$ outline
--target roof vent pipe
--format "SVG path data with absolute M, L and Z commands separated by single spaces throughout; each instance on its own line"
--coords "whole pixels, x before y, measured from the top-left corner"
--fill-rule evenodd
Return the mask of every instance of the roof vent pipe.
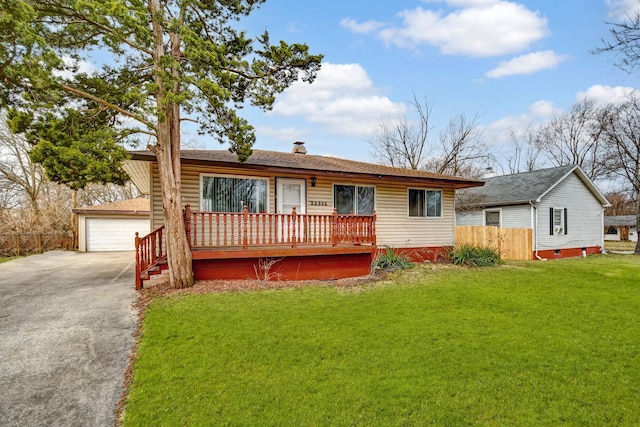
M 296 141 L 294 142 L 294 146 L 292 152 L 292 153 L 299 154 L 305 154 L 308 152 L 307 151 L 304 145 L 305 143 L 301 141 Z

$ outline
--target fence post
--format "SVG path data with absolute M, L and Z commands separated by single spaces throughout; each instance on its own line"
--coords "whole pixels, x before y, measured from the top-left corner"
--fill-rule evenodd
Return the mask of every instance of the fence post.
M 292 247 L 296 249 L 297 243 L 297 215 L 296 208 L 297 207 L 293 206 L 292 211 Z
M 248 210 L 246 205 L 244 205 L 243 210 L 243 247 L 245 250 L 248 249 L 248 235 L 247 231 L 248 215 Z
M 190 204 L 186 204 L 184 209 L 183 212 L 183 218 L 186 236 L 190 248 L 192 246 L 191 237 L 191 206 Z M 196 240 L 194 235 L 194 241 Z
M 332 222 L 331 226 L 332 232 L 332 238 L 333 246 L 337 246 L 338 242 L 338 226 L 337 221 L 338 223 L 338 217 L 337 210 L 335 207 L 332 214 Z
M 376 246 L 377 244 L 376 231 L 376 226 L 377 214 L 375 210 L 373 212 L 373 221 L 371 227 L 372 242 L 373 246 Z

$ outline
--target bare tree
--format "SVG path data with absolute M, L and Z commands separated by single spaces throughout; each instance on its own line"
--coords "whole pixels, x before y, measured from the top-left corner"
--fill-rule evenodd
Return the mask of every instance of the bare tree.
M 610 216 L 631 215 L 635 215 L 635 202 L 631 196 L 630 198 L 627 191 L 620 190 L 608 192 L 605 196 L 611 205 L 605 209 L 605 215 Z
M 513 150 L 512 152 L 503 156 L 507 164 L 509 174 L 513 174 L 532 171 L 540 168 L 544 163 L 541 154 L 540 148 L 535 144 L 536 138 L 536 129 L 530 125 L 525 129 L 521 131 L 510 129 L 509 136 Z
M 614 54 L 613 64 L 617 67 L 630 73 L 640 64 L 640 12 L 635 12 L 635 15 L 629 17 L 626 21 L 619 23 L 608 23 L 612 27 L 610 30 L 611 40 L 603 40 L 601 47 L 595 49 L 594 53 L 603 53 L 610 52 Z
M 380 120 L 377 128 L 369 135 L 364 138 L 372 148 L 371 155 L 378 162 L 395 167 L 411 169 L 420 169 L 424 164 L 429 134 L 432 128 L 430 122 L 431 108 L 426 99 L 421 103 L 414 94 L 411 104 L 417 114 L 417 121 L 410 122 L 405 116 L 398 116 L 394 118 L 387 117 Z
M 540 127 L 536 135 L 535 145 L 549 160 L 552 164 L 559 166 L 575 164 L 581 167 L 591 180 L 595 180 L 608 178 L 611 174 L 610 162 L 614 160 L 608 144 L 603 143 L 602 135 L 603 131 L 603 110 L 598 109 L 593 100 L 586 99 L 573 105 L 568 112 L 558 113 L 546 124 Z
M 40 165 L 32 162 L 29 156 L 29 146 L 25 139 L 20 136 L 11 133 L 4 119 L 0 119 L 0 179 L 2 183 L 0 187 L 11 195 L 13 206 L 19 206 L 25 203 L 32 209 L 36 217 L 39 210 L 38 200 L 41 192 L 47 181 L 45 174 Z
M 442 174 L 469 177 L 480 177 L 484 173 L 485 167 L 492 157 L 487 146 L 482 139 L 482 132 L 477 123 L 477 114 L 470 119 L 462 114 L 450 120 L 446 129 L 441 132 L 438 144 L 432 146 L 431 155 L 425 163 L 423 169 Z
M 604 135 L 608 144 L 616 154 L 616 162 L 612 170 L 624 180 L 633 191 L 635 202 L 635 212 L 637 224 L 640 224 L 640 99 L 636 96 L 631 96 L 628 102 L 618 107 L 612 107 L 607 110 Z M 635 249 L 635 254 L 640 254 L 640 239 Z
M 432 108 L 425 98 L 421 103 L 415 94 L 411 104 L 417 116 L 416 120 L 410 120 L 404 116 L 382 119 L 373 133 L 367 136 L 366 140 L 372 148 L 371 155 L 378 162 L 396 167 L 412 169 L 421 169 L 443 174 L 466 176 L 470 177 L 479 175 L 483 165 L 490 157 L 487 146 L 482 142 L 482 133 L 477 124 L 477 115 L 470 119 L 463 114 L 450 120 L 446 129 L 442 131 L 438 140 L 434 141 L 431 137 L 432 125 L 430 120 Z

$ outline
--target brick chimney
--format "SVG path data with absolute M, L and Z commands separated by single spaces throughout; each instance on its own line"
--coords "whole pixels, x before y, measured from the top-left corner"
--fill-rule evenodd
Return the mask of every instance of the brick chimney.
M 301 141 L 296 141 L 294 142 L 294 146 L 292 152 L 292 153 L 299 154 L 305 154 L 308 152 L 307 151 L 304 145 L 305 143 Z

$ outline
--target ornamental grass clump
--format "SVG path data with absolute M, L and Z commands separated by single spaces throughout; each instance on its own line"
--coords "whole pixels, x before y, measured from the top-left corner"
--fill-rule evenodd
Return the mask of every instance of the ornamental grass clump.
M 396 251 L 391 247 L 387 247 L 384 253 L 380 253 L 377 257 L 375 263 L 376 267 L 383 270 L 401 270 L 408 269 L 414 266 L 401 254 Z
M 449 256 L 453 264 L 462 266 L 481 267 L 493 266 L 501 263 L 500 254 L 499 250 L 493 247 L 487 246 L 479 246 L 467 244 L 463 245 L 457 246 L 450 251 Z

